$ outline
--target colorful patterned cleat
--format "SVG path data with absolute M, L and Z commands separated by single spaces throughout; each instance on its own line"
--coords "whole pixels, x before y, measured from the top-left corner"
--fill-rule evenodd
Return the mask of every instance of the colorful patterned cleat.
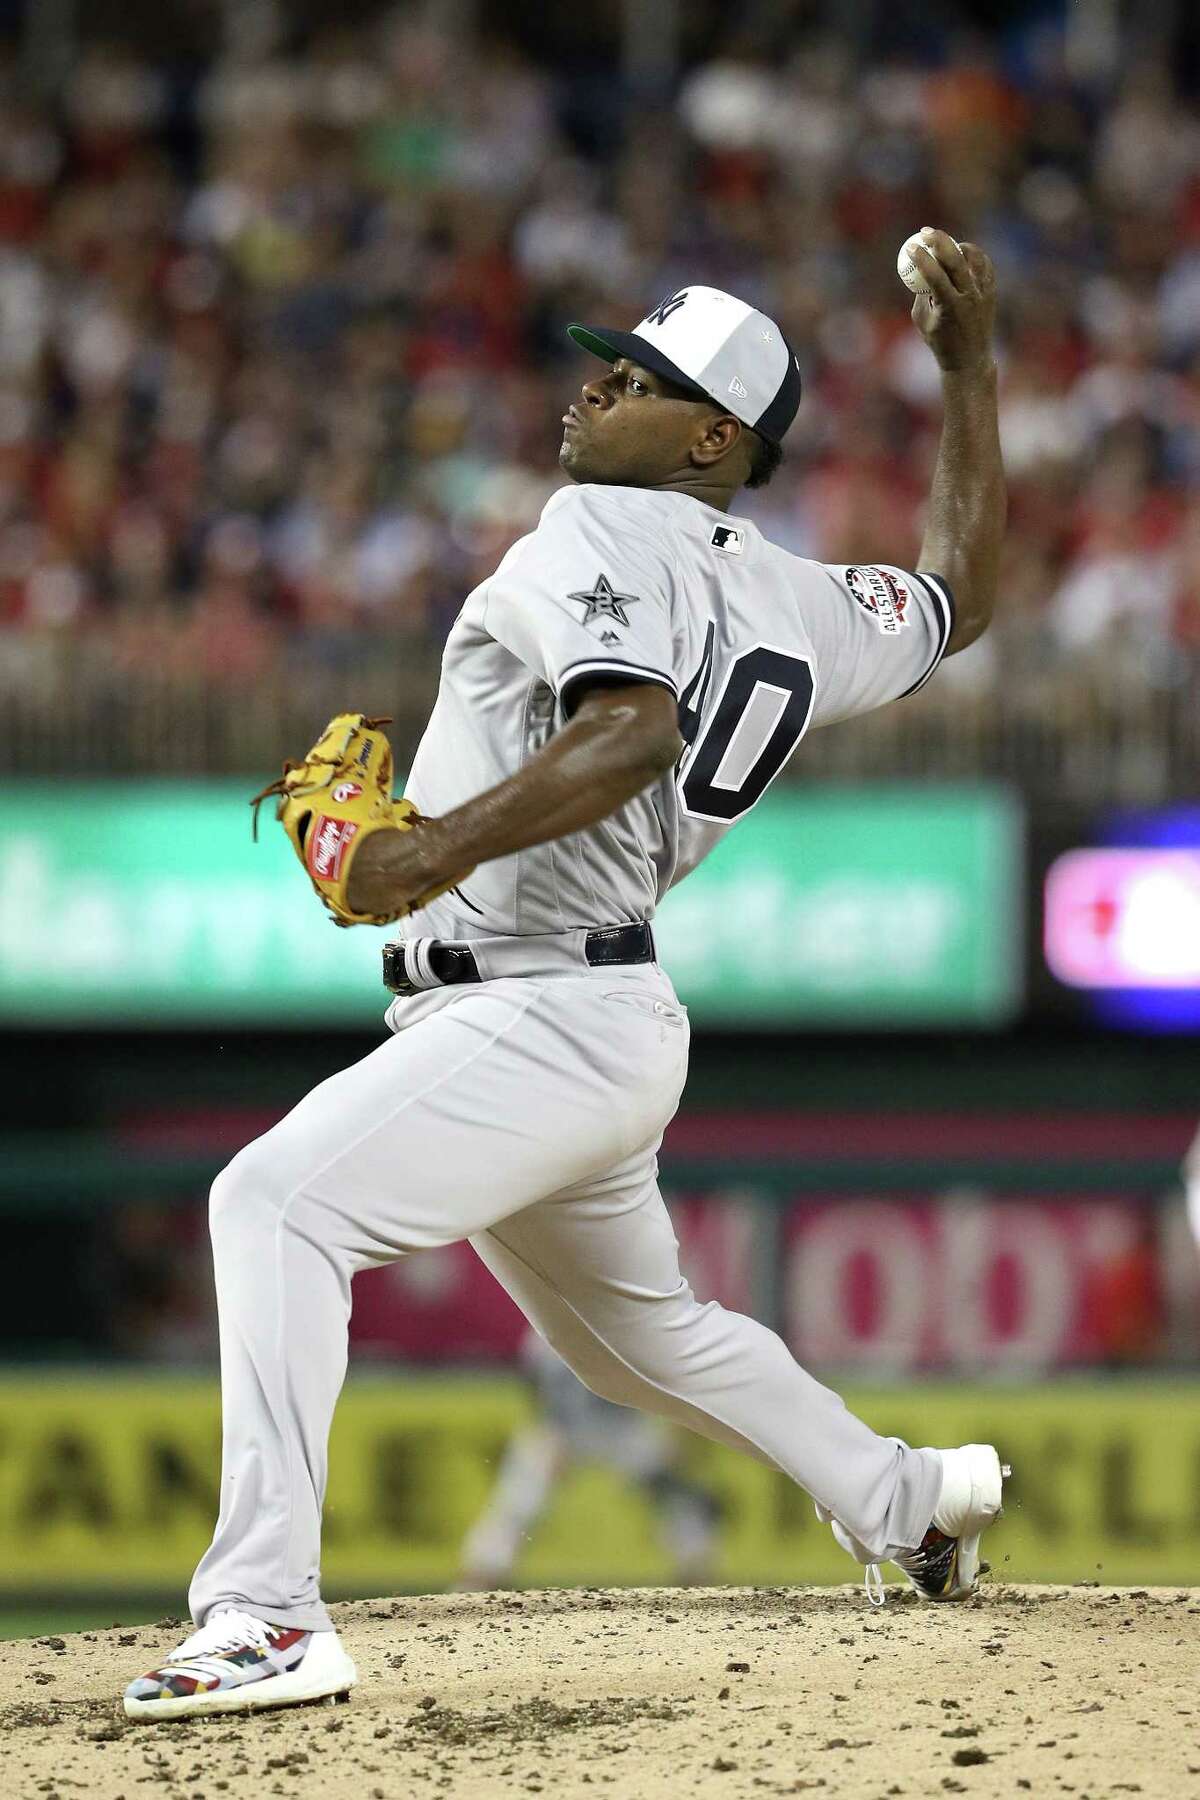
M 911 1585 L 925 1599 L 938 1601 L 969 1598 L 974 1592 L 977 1584 L 974 1579 L 967 1579 L 961 1555 L 961 1540 L 944 1534 L 936 1527 L 931 1525 L 919 1547 L 896 1556 L 895 1561 Z
M 174 1719 L 212 1713 L 251 1711 L 323 1700 L 346 1699 L 358 1676 L 335 1631 L 312 1632 L 268 1624 L 242 1610 L 222 1610 L 173 1651 L 162 1666 L 132 1682 L 124 1693 L 124 1711 L 131 1719 Z

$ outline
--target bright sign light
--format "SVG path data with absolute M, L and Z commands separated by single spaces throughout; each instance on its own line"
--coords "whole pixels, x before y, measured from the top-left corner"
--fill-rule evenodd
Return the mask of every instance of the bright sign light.
M 1129 847 L 1073 850 L 1057 858 L 1047 873 L 1045 900 L 1045 956 L 1051 971 L 1063 984 L 1086 989 L 1200 989 L 1200 848 Z

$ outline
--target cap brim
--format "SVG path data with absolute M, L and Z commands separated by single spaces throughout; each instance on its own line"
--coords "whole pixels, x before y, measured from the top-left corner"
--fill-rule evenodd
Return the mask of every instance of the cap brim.
M 720 406 L 719 402 L 689 377 L 653 345 L 633 332 L 607 329 L 595 330 L 580 324 L 572 323 L 567 326 L 568 335 L 584 349 L 610 364 L 621 358 L 626 358 L 681 388 L 692 398 Z

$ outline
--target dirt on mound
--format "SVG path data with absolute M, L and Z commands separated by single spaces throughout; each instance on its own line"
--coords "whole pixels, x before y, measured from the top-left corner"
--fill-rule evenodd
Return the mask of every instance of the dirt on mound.
M 160 1725 L 132 1725 L 117 1708 L 119 1688 L 180 1641 L 181 1623 L 0 1643 L 0 1754 L 4 1800 L 142 1800 L 209 1800 L 248 1793 L 318 1800 L 403 1800 L 442 1792 L 461 1800 L 549 1793 L 557 1800 L 675 1800 L 676 1796 L 818 1795 L 819 1800 L 882 1800 L 886 1796 L 1114 1799 L 1200 1800 L 1200 1591 L 994 1586 L 969 1606 L 933 1607 L 890 1589 L 886 1608 L 872 1609 L 859 1589 L 573 1591 L 437 1597 L 345 1604 L 333 1612 L 361 1675 L 350 1704 Z

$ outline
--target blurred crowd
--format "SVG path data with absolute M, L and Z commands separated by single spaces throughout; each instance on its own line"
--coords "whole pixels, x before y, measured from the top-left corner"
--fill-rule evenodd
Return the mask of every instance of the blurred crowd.
M 1131 691 L 1179 689 L 1200 657 L 1200 114 L 1152 43 L 1087 64 L 1050 25 L 1001 42 L 950 36 L 922 63 L 895 59 L 859 67 L 845 44 L 820 36 L 771 45 L 730 35 L 658 97 L 609 81 L 541 65 L 507 41 L 449 32 L 408 6 L 298 41 L 264 8 L 230 9 L 224 48 L 185 76 L 108 43 L 82 44 L 60 91 L 36 105 L 14 64 L 0 88 L 0 688 L 37 690 L 85 659 L 124 682 L 159 675 L 241 689 L 276 671 L 354 663 L 380 638 L 435 649 L 469 589 L 533 520 L 558 481 L 559 415 L 586 368 L 562 330 L 570 318 L 633 324 L 657 297 L 695 279 L 734 290 L 777 316 L 803 355 L 807 397 L 778 476 L 744 505 L 779 542 L 824 560 L 914 560 L 937 435 L 937 370 L 909 325 L 895 254 L 910 231 L 934 222 L 989 249 L 1002 282 L 1002 430 L 1013 500 L 999 626 L 943 677 L 965 699 L 1013 680 L 1074 682 L 1087 670 Z

